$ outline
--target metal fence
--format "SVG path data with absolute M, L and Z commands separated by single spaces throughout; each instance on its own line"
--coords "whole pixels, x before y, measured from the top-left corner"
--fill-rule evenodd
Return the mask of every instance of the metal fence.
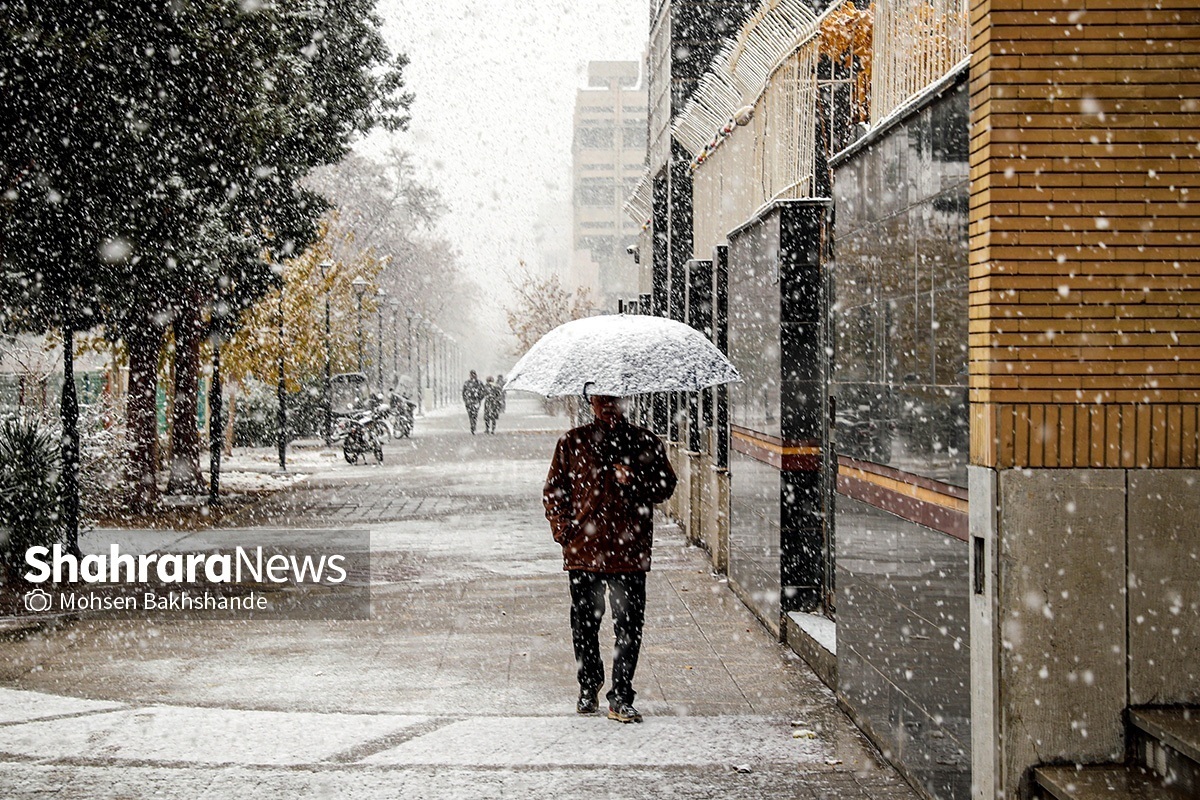
M 877 124 L 958 66 L 968 56 L 969 14 L 966 0 L 877 0 L 874 11 L 873 64 L 871 86 L 871 124 Z
M 759 203 L 782 198 L 803 198 L 813 196 L 816 147 L 817 41 L 810 41 L 785 60 L 770 76 L 755 112 L 753 123 L 756 141 L 754 173 L 760 177 Z
M 694 157 L 692 166 L 701 182 L 730 183 L 720 187 L 710 201 L 724 204 L 703 217 L 724 218 L 731 204 L 738 208 L 736 214 L 740 222 L 761 205 L 774 199 L 812 196 L 814 184 L 818 47 L 816 18 L 802 0 L 767 0 L 716 58 L 691 99 L 674 122 L 672 134 Z M 707 170 L 698 169 L 710 159 L 715 160 Z M 743 146 L 747 137 L 754 143 L 749 147 Z

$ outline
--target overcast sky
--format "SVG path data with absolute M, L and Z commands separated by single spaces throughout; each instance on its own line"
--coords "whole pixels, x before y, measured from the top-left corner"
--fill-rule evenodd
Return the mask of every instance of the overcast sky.
M 534 228 L 547 201 L 569 204 L 571 130 L 575 90 L 585 84 L 588 60 L 641 60 L 648 36 L 648 0 L 601 0 L 597 2 L 554 0 L 441 0 L 432 4 L 395 0 L 380 0 L 379 10 L 385 21 L 384 33 L 393 49 L 407 53 L 411 62 L 406 74 L 409 89 L 415 93 L 410 130 L 396 135 L 401 145 L 415 154 L 422 177 L 441 190 L 450 209 L 444 230 L 463 253 L 467 265 L 487 288 L 503 282 L 502 274 L 521 258 L 536 260 L 541 248 Z M 498 308 L 487 325 L 493 329 L 504 327 Z M 378 146 L 377 137 L 362 144 L 365 153 Z

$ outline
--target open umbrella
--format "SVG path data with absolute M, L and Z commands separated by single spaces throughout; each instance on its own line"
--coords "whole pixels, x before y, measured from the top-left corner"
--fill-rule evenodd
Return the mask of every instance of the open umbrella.
M 657 392 L 691 392 L 719 384 L 741 381 L 738 371 L 712 343 L 696 330 L 674 320 L 647 315 L 602 315 L 571 321 L 547 333 L 520 359 L 507 376 L 505 389 L 529 391 L 549 397 L 585 394 L 624 396 Z

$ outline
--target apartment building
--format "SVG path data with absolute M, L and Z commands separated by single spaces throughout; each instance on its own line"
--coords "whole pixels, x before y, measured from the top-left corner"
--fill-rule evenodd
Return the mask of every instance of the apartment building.
M 570 283 L 573 288 L 589 288 L 595 308 L 615 307 L 617 299 L 636 293 L 637 279 L 635 267 L 625 250 L 635 243 L 640 225 L 621 211 L 626 198 L 635 186 L 644 169 L 647 130 L 646 91 L 640 76 L 640 64 L 630 61 L 593 61 L 588 64 L 587 85 L 577 91 L 572 152 L 572 247 Z

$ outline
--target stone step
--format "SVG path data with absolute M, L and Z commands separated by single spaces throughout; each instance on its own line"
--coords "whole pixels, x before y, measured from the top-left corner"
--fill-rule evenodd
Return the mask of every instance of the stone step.
M 1131 738 L 1137 759 L 1146 767 L 1165 779 L 1167 783 L 1189 792 L 1191 796 L 1200 796 L 1200 707 L 1142 707 L 1130 709 Z
M 1161 777 L 1139 766 L 1115 765 L 1101 765 L 1078 768 L 1071 766 L 1057 766 L 1039 767 L 1034 770 L 1036 789 L 1035 797 L 1041 800 L 1195 800 L 1194 794 L 1174 786 L 1166 785 Z

